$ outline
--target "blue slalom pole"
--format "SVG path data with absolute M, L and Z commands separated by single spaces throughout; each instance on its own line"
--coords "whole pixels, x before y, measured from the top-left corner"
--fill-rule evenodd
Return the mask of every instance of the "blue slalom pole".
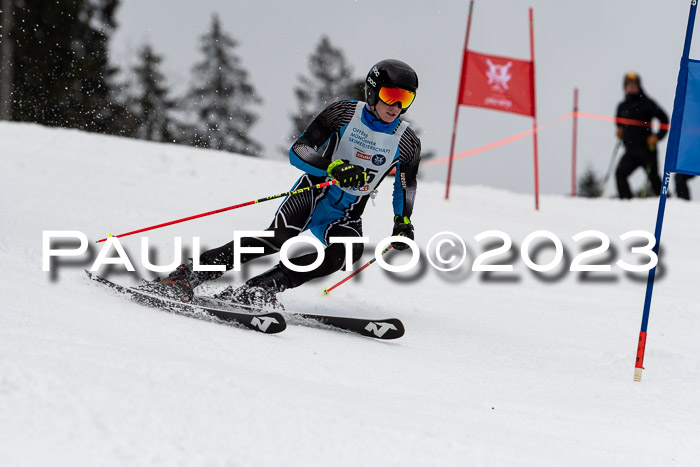
M 683 52 L 680 67 L 666 153 L 663 181 L 659 202 L 655 232 L 655 244 L 653 248 L 654 253 L 658 256 L 662 227 L 671 172 L 675 170 L 682 127 L 688 78 L 688 64 L 697 7 L 697 0 L 691 0 L 691 4 Z M 634 376 L 634 381 L 639 382 L 641 380 L 652 294 L 657 265 L 649 271 L 646 290 L 644 307 L 641 327 L 638 344 Z

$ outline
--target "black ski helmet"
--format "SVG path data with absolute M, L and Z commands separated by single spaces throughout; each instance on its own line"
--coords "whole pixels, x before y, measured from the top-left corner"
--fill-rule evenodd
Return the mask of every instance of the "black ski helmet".
M 418 87 L 418 78 L 414 69 L 407 64 L 399 60 L 393 59 L 386 59 L 377 63 L 371 68 L 366 77 L 365 88 L 366 100 L 370 106 L 376 105 L 378 98 L 378 92 L 381 87 L 392 87 L 404 89 L 409 91 L 416 92 Z M 406 112 L 407 108 L 401 109 L 401 114 Z

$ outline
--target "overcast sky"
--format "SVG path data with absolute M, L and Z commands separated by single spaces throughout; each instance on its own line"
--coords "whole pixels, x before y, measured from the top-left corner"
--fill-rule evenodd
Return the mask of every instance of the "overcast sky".
M 415 102 L 405 117 L 422 130 L 423 148 L 435 150 L 439 158 L 448 155 L 468 12 L 469 1 L 381 0 L 328 1 L 318 0 L 273 1 L 177 0 L 122 0 L 117 15 L 119 26 L 111 44 L 113 62 L 122 66 L 133 63 L 133 57 L 142 45 L 149 42 L 164 59 L 163 68 L 175 90 L 190 82 L 192 65 L 199 60 L 199 37 L 208 30 L 213 13 L 218 13 L 224 28 L 239 44 L 236 50 L 264 102 L 252 135 L 264 145 L 268 157 L 281 158 L 279 148 L 285 145 L 296 103 L 293 91 L 299 74 L 308 74 L 307 60 L 322 35 L 328 35 L 332 43 L 343 50 L 357 77 L 363 77 L 374 63 L 385 58 L 398 58 L 410 64 L 419 72 L 420 88 Z M 691 0 L 588 0 L 584 2 L 555 0 L 476 0 L 468 48 L 483 53 L 529 59 L 528 7 L 534 7 L 537 106 L 539 123 L 545 123 L 572 110 L 573 88 L 580 88 L 580 111 L 613 116 L 618 102 L 622 99 L 622 78 L 628 70 L 640 72 L 644 89 L 670 114 Z M 489 185 L 526 193 L 533 191 L 532 138 L 526 139 L 456 162 L 453 179 L 456 183 Z M 455 153 L 463 152 L 531 128 L 531 119 L 484 109 L 461 107 Z M 543 193 L 569 194 L 571 183 L 571 141 L 572 125 L 570 120 L 540 132 L 540 187 Z M 581 121 L 579 126 L 578 163 L 581 171 L 590 166 L 602 176 L 606 172 L 615 142 L 613 124 L 596 121 Z M 446 164 L 423 168 L 425 179 L 444 180 L 447 168 Z M 700 58 L 700 47 L 695 43 L 690 57 Z M 659 144 L 661 166 L 666 144 Z M 633 181 L 640 184 L 643 176 L 639 170 Z

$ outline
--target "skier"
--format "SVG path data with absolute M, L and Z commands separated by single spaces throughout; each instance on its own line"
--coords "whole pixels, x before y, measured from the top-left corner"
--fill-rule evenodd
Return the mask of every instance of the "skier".
M 302 193 L 289 196 L 282 202 L 267 230 L 273 233 L 272 237 L 242 238 L 240 245 L 244 247 L 262 247 L 263 253 L 241 253 L 241 264 L 279 251 L 284 242 L 309 229 L 326 247 L 324 259 L 320 266 L 309 272 L 296 272 L 279 263 L 265 273 L 252 278 L 235 290 L 231 286 L 216 297 L 255 306 L 278 305 L 276 294 L 316 278 L 328 275 L 341 269 L 346 262 L 345 244 L 328 242 L 330 237 L 362 237 L 362 214 L 369 199 L 375 195 L 378 186 L 392 169 L 396 170 L 393 188 L 393 206 L 394 212 L 392 234 L 414 239 L 414 227 L 410 220 L 413 210 L 421 147 L 420 141 L 407 122 L 400 118 L 413 102 L 418 86 L 418 76 L 410 66 L 400 60 L 386 59 L 373 66 L 366 76 L 365 87 L 366 101 L 341 100 L 331 104 L 320 113 L 292 146 L 289 152 L 290 163 L 304 172 L 296 182 L 293 189 L 312 188 Z M 185 301 L 192 300 L 194 288 L 206 281 L 220 277 L 224 272 L 194 271 L 191 262 L 181 265 L 158 284 L 168 288 L 171 295 Z M 227 271 L 233 268 L 234 241 L 205 252 L 200 257 L 200 265 L 225 265 Z M 313 253 L 290 259 L 296 265 L 305 266 L 313 263 L 318 255 Z M 352 244 L 352 263 L 359 260 L 363 251 L 363 244 Z M 313 187 L 328 180 L 337 180 L 338 184 L 318 189 Z M 392 247 L 400 251 L 409 247 L 405 243 L 393 242 Z M 327 142 L 326 150 L 321 153 L 317 150 Z
M 652 186 L 652 190 L 657 197 L 661 193 L 661 184 L 658 168 L 656 145 L 667 133 L 666 128 L 661 128 L 657 134 L 653 134 L 650 127 L 617 123 L 617 137 L 624 143 L 625 153 L 619 163 L 615 172 L 619 196 L 622 199 L 630 199 L 632 195 L 627 178 L 636 168 L 641 167 L 645 169 Z M 625 75 L 624 82 L 625 100 L 619 104 L 617 111 L 617 118 L 636 120 L 641 122 L 650 123 L 652 118 L 656 118 L 663 124 L 668 124 L 669 120 L 667 115 L 653 100 L 646 96 L 641 86 L 640 76 L 632 72 Z

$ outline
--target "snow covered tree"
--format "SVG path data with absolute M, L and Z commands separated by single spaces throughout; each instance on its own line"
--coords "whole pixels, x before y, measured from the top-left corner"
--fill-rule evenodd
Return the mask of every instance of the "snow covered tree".
M 188 134 L 189 143 L 196 146 L 229 151 L 249 155 L 259 155 L 262 151 L 262 146 L 251 138 L 249 132 L 251 127 L 259 118 L 249 107 L 254 104 L 260 104 L 262 101 L 249 81 L 247 71 L 242 67 L 240 58 L 233 53 L 233 49 L 239 44 L 223 31 L 218 16 L 214 15 L 210 31 L 201 37 L 202 60 L 194 68 L 194 85 L 188 96 L 187 109 L 191 119 L 190 128 L 183 131 Z
M 347 63 L 343 51 L 333 46 L 327 36 L 322 36 L 314 51 L 309 59 L 310 76 L 298 76 L 299 84 L 294 90 L 298 101 L 298 113 L 292 116 L 294 128 L 291 137 L 292 141 L 297 139 L 309 125 L 315 116 L 331 103 L 341 99 L 364 99 L 364 78 L 361 83 L 352 77 L 352 69 Z
M 134 135 L 138 138 L 156 141 L 172 141 L 170 111 L 174 106 L 174 101 L 169 98 L 164 76 L 160 71 L 159 67 L 162 57 L 155 54 L 150 45 L 145 45 L 139 55 L 139 63 L 134 67 L 135 79 L 134 87 L 135 93 L 130 100 L 130 110 L 139 123 Z
M 601 180 L 599 180 L 594 171 L 589 167 L 579 179 L 578 184 L 578 189 L 577 194 L 581 197 L 589 197 L 594 198 L 602 195 L 602 191 Z
M 14 48 L 9 33 L 13 26 L 13 0 L 0 0 L 0 120 L 11 120 L 12 112 L 12 77 Z
M 13 44 L 13 80 L 12 85 L 13 105 L 12 110 L 13 120 L 32 121 L 51 126 L 64 126 L 99 132 L 117 133 L 119 129 L 114 117 L 115 109 L 110 100 L 110 79 L 116 70 L 108 64 L 108 41 L 116 26 L 113 16 L 120 0 L 54 0 L 47 2 L 40 0 L 13 0 L 13 28 L 10 35 Z
M 108 42 L 116 27 L 114 15 L 120 0 L 84 0 L 78 16 L 79 25 L 74 36 L 74 44 L 75 56 L 78 63 L 80 86 L 76 86 L 74 100 L 71 106 L 70 118 L 74 121 L 74 126 L 85 130 L 109 133 L 119 133 L 120 129 L 115 123 L 115 109 L 110 99 L 110 83 L 116 73 L 117 69 L 109 64 Z

